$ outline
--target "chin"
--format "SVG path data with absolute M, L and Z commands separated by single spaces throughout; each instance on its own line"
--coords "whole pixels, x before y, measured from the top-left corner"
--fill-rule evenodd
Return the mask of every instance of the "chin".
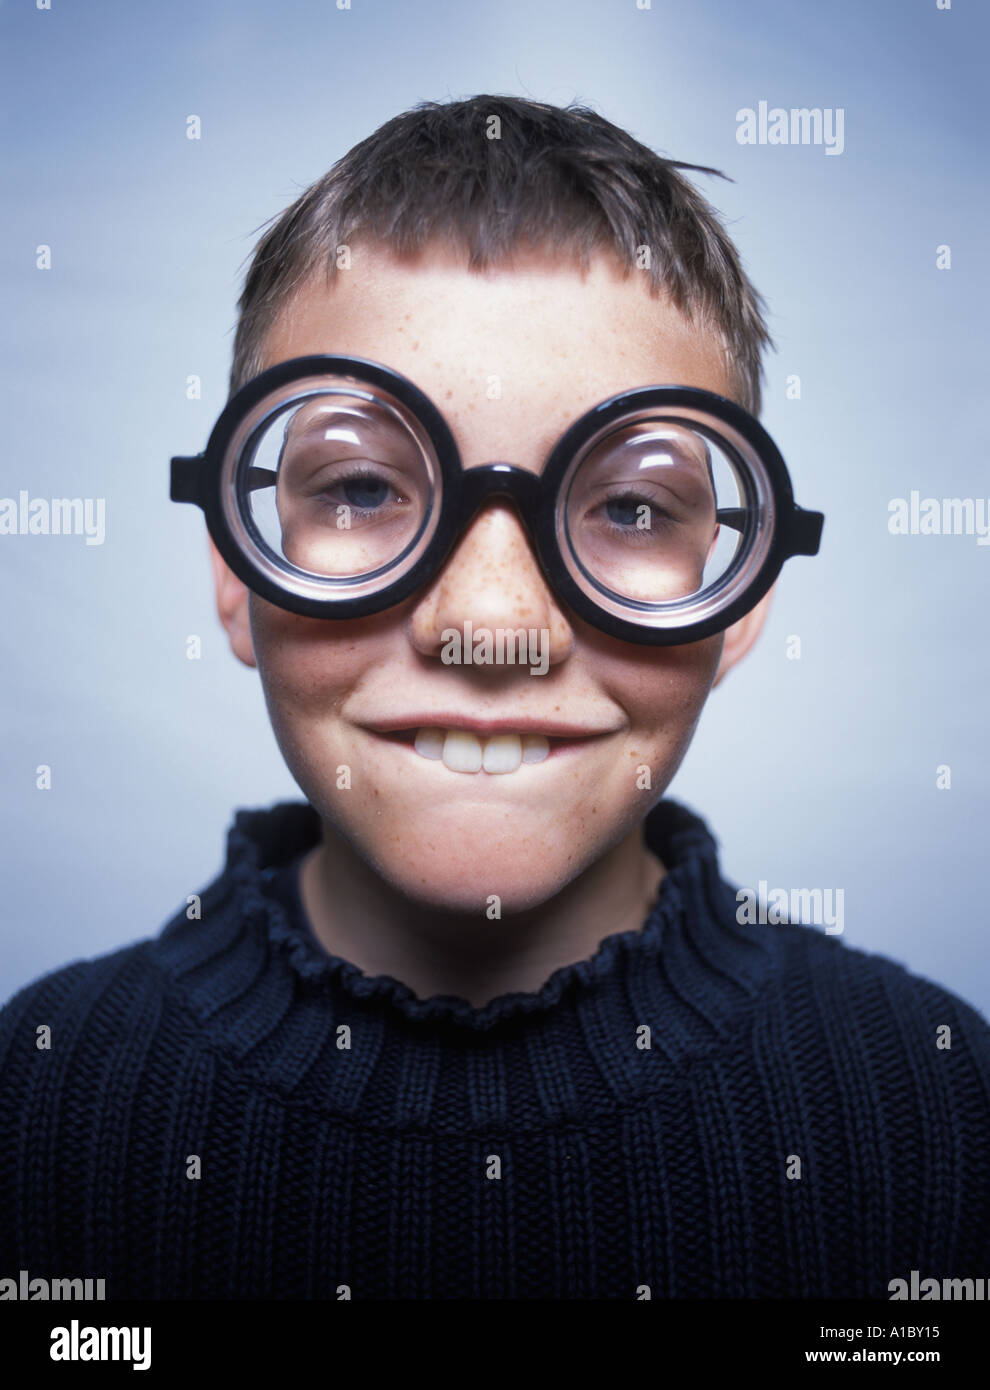
M 537 909 L 556 895 L 567 883 L 569 876 L 565 874 L 555 877 L 551 874 L 521 877 L 517 874 L 504 877 L 500 873 L 488 872 L 483 883 L 477 873 L 461 875 L 451 871 L 448 865 L 445 875 L 438 870 L 426 885 L 418 878 L 394 877 L 393 886 L 413 903 L 437 913 L 447 913 L 494 922 Z
M 379 875 L 397 892 L 415 904 L 437 911 L 498 920 L 490 898 L 498 897 L 498 915 L 503 918 L 537 908 L 555 896 L 584 866 L 562 852 L 558 855 L 545 847 L 534 855 L 532 838 L 520 838 L 517 843 L 504 839 L 496 848 L 486 843 L 484 837 L 467 836 L 461 846 L 449 838 L 444 842 L 418 836 L 402 839 L 400 855 L 369 845 L 366 856 Z M 384 844 L 396 847 L 397 841 L 389 838 Z

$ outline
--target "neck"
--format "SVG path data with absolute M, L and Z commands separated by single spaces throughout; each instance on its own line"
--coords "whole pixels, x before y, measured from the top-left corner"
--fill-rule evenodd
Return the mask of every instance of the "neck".
M 607 935 L 641 928 L 656 898 L 665 867 L 645 846 L 641 825 L 544 903 L 493 923 L 475 914 L 449 913 L 414 903 L 387 883 L 324 821 L 322 842 L 303 858 L 299 893 L 316 937 L 327 952 L 353 962 L 368 976 L 388 975 L 406 984 L 417 996 L 454 995 L 479 1008 L 502 994 L 537 991 L 557 968 L 588 958 Z

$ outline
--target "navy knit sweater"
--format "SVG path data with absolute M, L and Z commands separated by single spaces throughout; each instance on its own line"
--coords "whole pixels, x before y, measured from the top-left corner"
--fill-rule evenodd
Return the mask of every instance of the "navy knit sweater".
M 977 1012 L 943 989 L 808 926 L 741 926 L 707 826 L 678 803 L 664 799 L 644 822 L 648 844 L 669 869 L 643 929 L 607 936 L 590 959 L 558 969 L 537 992 L 505 995 L 478 1009 L 455 997 L 416 998 L 405 985 L 327 954 L 312 936 L 297 896 L 298 858 L 319 839 L 317 814 L 302 802 L 236 815 L 224 871 L 203 893 L 201 921 L 181 910 L 156 938 L 60 969 L 20 991 L 0 1013 L 0 1277 L 103 1277 L 108 1297 L 445 1298 L 887 1297 L 891 1279 L 990 1275 L 990 1030 Z

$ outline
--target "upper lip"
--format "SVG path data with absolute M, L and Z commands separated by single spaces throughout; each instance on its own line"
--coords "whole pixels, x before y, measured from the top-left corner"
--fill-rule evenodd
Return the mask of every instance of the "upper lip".
M 579 723 L 529 716 L 487 719 L 447 712 L 436 711 L 393 716 L 386 719 L 359 721 L 365 728 L 377 733 L 387 733 L 421 728 L 464 729 L 483 736 L 507 732 L 527 734 L 541 734 L 547 737 L 568 738 L 594 737 L 616 732 L 615 728 L 590 728 Z

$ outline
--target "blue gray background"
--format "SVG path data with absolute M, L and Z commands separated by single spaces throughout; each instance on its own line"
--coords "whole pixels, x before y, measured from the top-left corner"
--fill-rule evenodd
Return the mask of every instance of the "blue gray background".
M 821 557 L 787 565 L 760 645 L 711 698 L 688 756 L 669 793 L 703 813 L 721 841 L 724 871 L 739 884 L 844 888 L 846 942 L 891 956 L 989 1011 L 986 868 L 990 801 L 988 591 L 990 549 L 965 536 L 890 536 L 888 501 L 910 493 L 988 498 L 985 230 L 988 220 L 983 58 L 990 36 L 987 7 L 959 0 L 946 12 L 932 0 L 835 0 L 826 7 L 783 0 L 656 0 L 643 11 L 631 0 L 480 0 L 475 4 L 357 0 L 342 12 L 329 0 L 69 4 L 1 6 L 4 218 L 0 250 L 3 417 L 0 496 L 106 496 L 109 533 L 100 548 L 73 537 L 1 537 L 3 714 L 0 762 L 2 864 L 0 998 L 49 969 L 149 935 L 219 869 L 232 808 L 300 795 L 275 746 L 257 676 L 235 662 L 214 612 L 202 519 L 167 502 L 168 457 L 200 450 L 225 397 L 238 292 L 256 228 L 384 120 L 419 101 L 499 91 L 560 103 L 581 99 L 669 157 L 721 168 L 736 182 L 695 176 L 725 218 L 751 276 L 768 300 L 779 352 L 769 359 L 764 421 L 788 459 L 798 499 L 828 515 Z M 845 150 L 737 145 L 735 112 L 758 104 L 845 109 Z M 35 790 L 35 767 L 53 766 L 53 790 Z M 187 634 L 202 635 L 203 660 L 185 659 Z M 38 244 L 53 246 L 53 269 L 34 269 Z M 187 375 L 202 377 L 202 400 L 185 399 Z M 936 270 L 937 245 L 951 245 L 952 270 Z M 785 399 L 788 375 L 801 376 L 801 401 Z M 189 113 L 202 119 L 202 140 L 185 138 Z M 951 791 L 935 788 L 940 764 L 951 766 Z M 797 634 L 803 656 L 787 660 L 787 637 Z

